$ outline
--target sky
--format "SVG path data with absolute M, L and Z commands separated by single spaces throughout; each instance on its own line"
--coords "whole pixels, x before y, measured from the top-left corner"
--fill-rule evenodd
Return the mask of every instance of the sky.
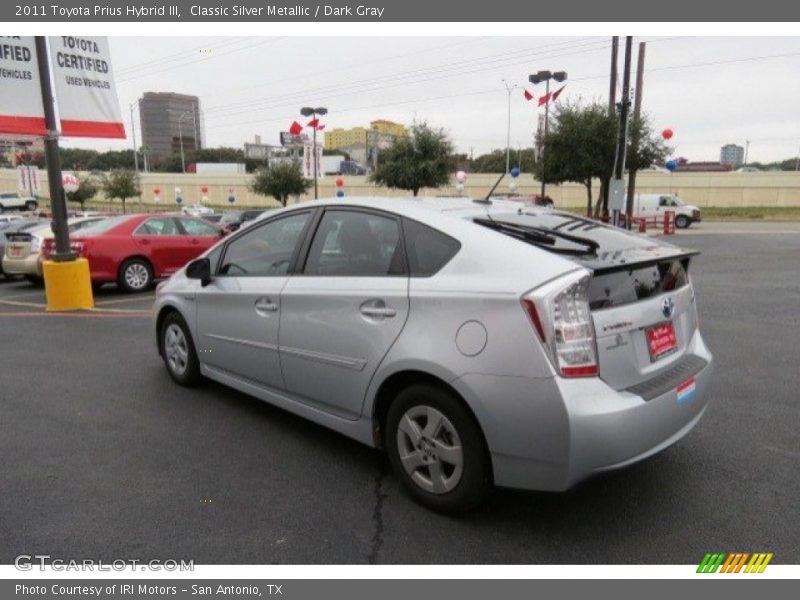
M 458 152 L 479 154 L 506 146 L 508 99 L 505 83 L 519 86 L 511 92 L 511 148 L 530 147 L 540 108 L 523 98 L 524 88 L 539 96 L 545 86 L 528 84 L 528 75 L 539 70 L 568 71 L 567 87 L 558 101 L 608 101 L 611 40 L 607 37 L 490 37 L 130 37 L 110 37 L 113 67 L 128 140 L 63 139 L 63 145 L 101 150 L 131 148 L 130 107 L 146 91 L 197 94 L 204 114 L 206 146 L 241 146 L 260 134 L 264 143 L 278 144 L 279 132 L 288 128 L 303 106 L 327 106 L 326 128 L 362 126 L 377 118 L 409 124 L 416 119 L 447 130 Z M 643 108 L 656 130 L 673 129 L 673 156 L 683 156 L 693 161 L 718 160 L 720 146 L 729 142 L 744 145 L 750 140 L 748 160 L 765 162 L 797 156 L 800 148 L 800 37 L 638 37 L 634 39 L 632 87 L 639 42 L 647 42 L 643 99 Z M 134 115 L 137 138 L 141 144 L 137 111 Z M 621 43 L 619 65 L 621 78 L 623 48 Z

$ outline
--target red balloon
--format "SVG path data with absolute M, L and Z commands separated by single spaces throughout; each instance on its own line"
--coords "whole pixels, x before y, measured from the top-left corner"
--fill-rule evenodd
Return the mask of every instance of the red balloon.
M 160 193 L 160 189 L 158 188 L 156 188 L 153 190 L 155 195 L 159 195 Z
M 206 186 L 202 186 L 201 190 L 203 194 L 207 194 L 208 192 L 208 187 Z
M 662 131 L 662 137 L 666 140 L 668 140 L 672 138 L 674 134 L 673 130 L 669 128 L 667 128 Z
M 338 187 L 342 187 L 344 184 L 344 180 L 341 178 L 337 178 L 335 182 L 336 186 Z

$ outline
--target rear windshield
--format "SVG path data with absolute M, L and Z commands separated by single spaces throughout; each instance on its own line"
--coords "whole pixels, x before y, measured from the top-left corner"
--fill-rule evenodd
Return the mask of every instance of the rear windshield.
M 132 217 L 128 215 L 124 215 L 122 216 L 112 217 L 95 222 L 80 229 L 80 236 L 89 235 L 94 235 L 104 233 L 123 223 Z
M 645 266 L 629 269 L 596 274 L 592 278 L 588 290 L 590 309 L 600 309 L 613 307 L 631 303 L 657 295 L 664 292 L 674 291 L 688 284 L 688 270 L 689 258 L 684 258 L 665 261 Z

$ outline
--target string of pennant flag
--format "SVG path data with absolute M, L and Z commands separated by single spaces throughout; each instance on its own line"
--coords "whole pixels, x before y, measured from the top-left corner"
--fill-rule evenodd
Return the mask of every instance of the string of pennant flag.
M 566 84 L 555 91 L 551 92 L 539 97 L 538 102 L 538 106 L 540 107 L 545 105 L 549 102 L 554 102 L 559 96 L 565 88 Z M 524 97 L 527 101 L 531 101 L 535 99 L 535 97 L 533 93 L 526 89 L 524 89 L 523 92 Z
M 557 90 L 543 95 L 538 98 L 538 106 L 540 107 L 552 102 L 556 101 L 565 88 L 566 84 Z M 288 130 L 291 135 L 296 136 L 302 133 L 304 126 L 295 120 L 292 123 Z M 327 125 L 321 124 L 319 118 L 314 118 L 305 125 L 318 131 L 323 131 Z M 531 101 L 535 99 L 534 94 L 527 89 L 523 89 L 523 93 L 524 97 L 527 101 Z
M 299 123 L 294 120 L 289 128 L 289 133 L 294 136 L 301 134 L 303 130 L 303 126 Z M 318 117 L 308 122 L 306 126 L 320 131 L 324 130 L 326 125 L 320 123 Z

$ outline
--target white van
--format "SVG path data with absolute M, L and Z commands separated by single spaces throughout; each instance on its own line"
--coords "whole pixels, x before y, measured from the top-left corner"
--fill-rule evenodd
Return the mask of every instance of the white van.
M 701 222 L 701 211 L 695 206 L 686 204 L 673 194 L 636 194 L 633 207 L 634 215 L 638 217 L 650 219 L 658 217 L 663 218 L 664 212 L 668 210 L 674 211 L 675 215 L 675 226 L 678 228 L 687 228 L 694 222 Z

